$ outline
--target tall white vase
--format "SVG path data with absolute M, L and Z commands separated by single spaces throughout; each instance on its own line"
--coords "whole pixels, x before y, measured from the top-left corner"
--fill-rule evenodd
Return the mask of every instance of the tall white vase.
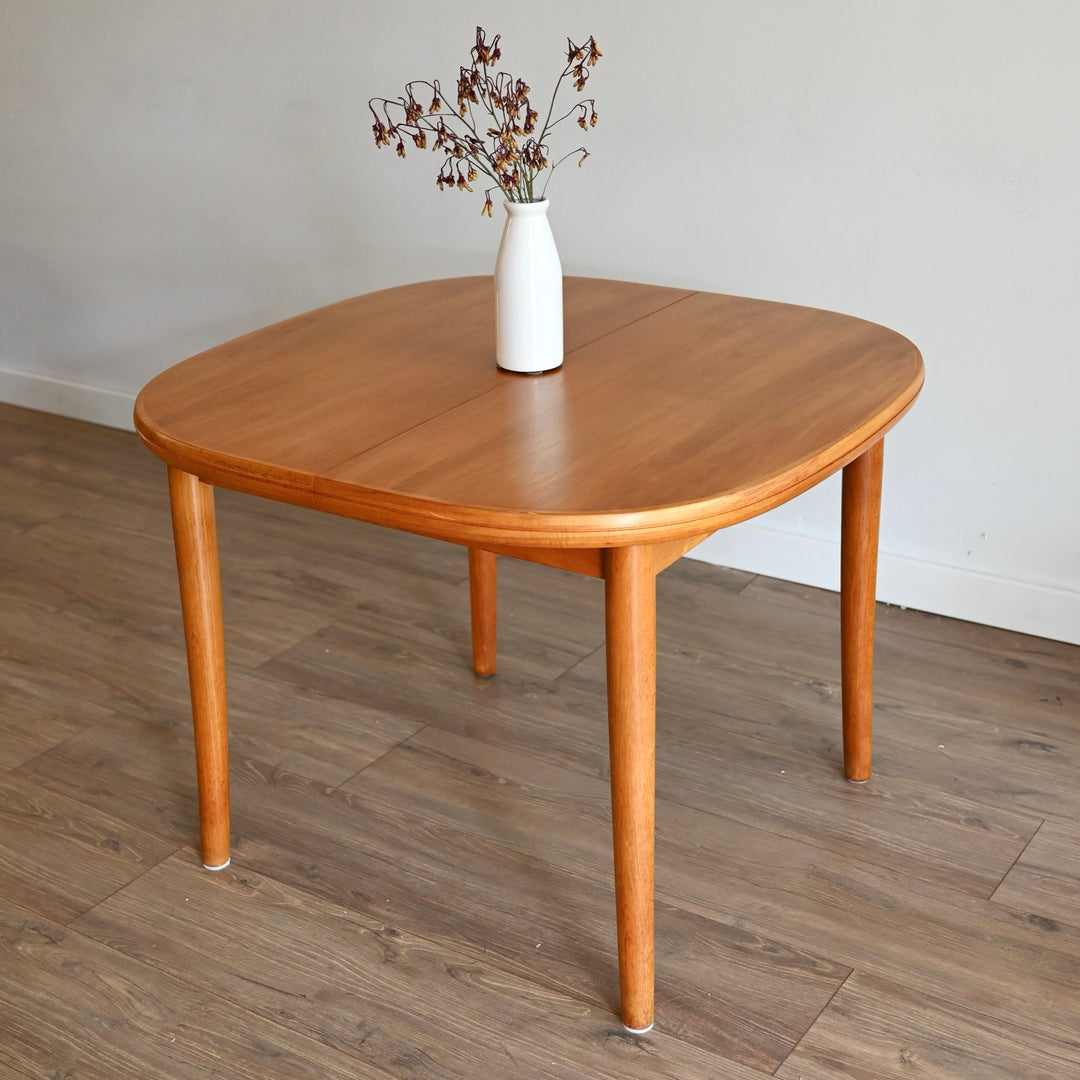
M 504 202 L 507 215 L 495 266 L 497 365 L 506 371 L 535 374 L 559 368 L 563 361 L 562 268 L 547 214 L 550 202 L 544 200 L 530 203 Z

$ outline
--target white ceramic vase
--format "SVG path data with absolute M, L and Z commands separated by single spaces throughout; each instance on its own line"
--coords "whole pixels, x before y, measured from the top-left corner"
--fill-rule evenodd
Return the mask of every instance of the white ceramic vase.
M 504 202 L 507 215 L 495 266 L 496 316 L 496 353 L 498 367 L 511 372 L 535 374 L 559 368 L 563 361 L 562 268 L 547 214 L 550 202 L 543 200 L 530 203 Z

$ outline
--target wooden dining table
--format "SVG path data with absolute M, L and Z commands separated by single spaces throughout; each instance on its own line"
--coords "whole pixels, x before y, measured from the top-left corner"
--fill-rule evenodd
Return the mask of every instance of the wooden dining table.
M 144 443 L 167 464 L 194 722 L 202 861 L 215 870 L 229 862 L 229 802 L 224 643 L 213 488 L 228 488 L 463 545 L 468 550 L 474 670 L 481 677 L 496 671 L 496 557 L 509 556 L 601 578 L 605 583 L 607 690 L 621 1020 L 634 1033 L 653 1024 L 654 947 L 653 940 L 657 574 L 717 530 L 762 514 L 843 469 L 840 534 L 842 719 L 845 776 L 859 782 L 870 777 L 874 604 L 884 436 L 914 403 L 924 380 L 921 354 L 906 338 L 876 324 L 824 310 L 671 287 L 572 277 L 564 282 L 564 364 L 543 376 L 500 372 L 494 354 L 494 292 L 491 277 L 467 277 L 400 286 L 350 299 L 271 325 L 184 361 L 155 377 L 137 397 L 134 423 Z

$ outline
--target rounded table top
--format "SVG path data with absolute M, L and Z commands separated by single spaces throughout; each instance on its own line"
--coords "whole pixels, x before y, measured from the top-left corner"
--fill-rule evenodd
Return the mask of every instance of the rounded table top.
M 666 287 L 569 277 L 564 288 L 565 360 L 562 369 L 535 377 L 499 372 L 494 361 L 494 287 L 489 276 L 412 284 L 360 296 L 270 326 L 185 360 L 152 379 L 136 400 L 135 425 L 144 442 L 168 463 L 212 483 L 458 542 L 564 547 L 598 547 L 700 536 L 770 509 L 820 481 L 878 440 L 914 402 L 924 380 L 921 356 L 905 337 L 870 322 L 812 308 Z

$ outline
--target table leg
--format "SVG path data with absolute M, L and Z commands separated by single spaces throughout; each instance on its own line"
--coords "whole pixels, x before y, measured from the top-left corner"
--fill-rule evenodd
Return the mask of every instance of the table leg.
M 496 668 L 496 597 L 497 557 L 493 552 L 469 547 L 469 564 L 472 640 L 474 673 L 480 676 L 494 675 Z
M 880 440 L 843 469 L 841 560 L 841 643 L 843 734 L 845 774 L 849 780 L 860 782 L 869 779 L 871 771 L 872 689 L 876 577 L 884 441 Z
M 187 654 L 195 740 L 202 861 L 209 870 L 223 869 L 229 862 L 229 798 L 227 720 L 222 609 L 213 488 L 195 476 L 169 466 L 169 483 L 174 536 Z
M 656 676 L 656 589 L 652 550 L 645 546 L 609 549 L 605 563 L 606 598 L 607 681 L 617 928 L 623 1026 L 635 1033 L 647 1031 L 653 1025 L 654 997 L 654 926 L 655 700 Z

